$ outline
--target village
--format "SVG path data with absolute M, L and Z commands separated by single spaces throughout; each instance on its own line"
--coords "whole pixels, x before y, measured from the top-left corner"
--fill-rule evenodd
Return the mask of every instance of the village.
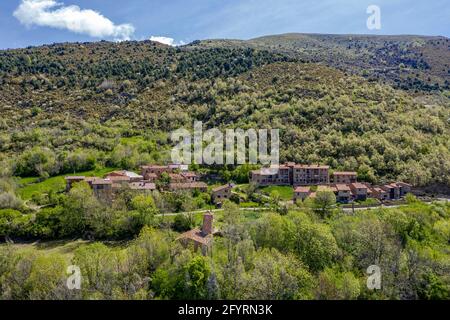
M 330 174 L 330 167 L 325 165 L 306 165 L 289 162 L 282 165 L 277 166 L 275 170 L 267 170 L 267 168 L 251 171 L 249 179 L 250 183 L 257 187 L 278 186 L 291 186 L 293 190 L 293 202 L 303 201 L 309 198 L 314 198 L 318 192 L 334 192 L 337 203 L 346 204 L 356 201 L 364 201 L 370 198 L 376 199 L 382 202 L 400 200 L 412 191 L 413 185 L 403 182 L 393 182 L 377 186 L 364 182 L 358 182 L 357 172 L 341 172 L 337 171 Z M 70 191 L 74 183 L 86 181 L 92 189 L 96 197 L 103 201 L 110 202 L 114 201 L 114 194 L 123 187 L 137 192 L 150 193 L 158 189 L 166 192 L 191 191 L 208 192 L 208 184 L 202 181 L 201 175 L 188 169 L 187 165 L 170 164 L 166 165 L 142 165 L 140 174 L 129 171 L 113 171 L 102 178 L 96 177 L 72 176 L 66 177 L 66 191 Z M 215 205 L 220 206 L 224 200 L 230 200 L 234 184 L 228 183 L 211 189 L 211 197 Z
M 285 185 L 294 187 L 294 202 L 299 201 L 303 201 L 308 198 L 314 198 L 319 191 L 331 191 L 336 195 L 336 202 L 346 204 L 355 201 L 364 201 L 370 198 L 376 199 L 380 201 L 393 200 L 398 200 L 402 198 L 412 191 L 412 185 L 404 182 L 394 182 L 377 186 L 366 183 L 358 182 L 357 177 L 357 172 L 333 172 L 331 179 L 330 176 L 330 167 L 325 165 L 306 165 L 289 162 L 282 165 L 278 166 L 276 171 L 262 169 L 251 172 L 251 182 L 258 186 Z
M 399 201 L 412 191 L 412 185 L 402 182 L 393 182 L 377 186 L 358 181 L 356 172 L 347 172 L 337 171 L 330 174 L 330 167 L 325 165 L 306 165 L 289 162 L 274 168 L 264 168 L 250 172 L 249 180 L 250 184 L 258 188 L 274 186 L 293 187 L 293 199 L 289 202 L 298 203 L 303 202 L 309 198 L 314 199 L 319 192 L 332 192 L 336 198 L 338 204 L 361 203 L 369 199 L 375 199 L 380 203 L 387 201 Z M 89 185 L 98 199 L 106 203 L 112 203 L 117 193 L 125 188 L 138 193 L 150 194 L 157 190 L 165 192 L 210 192 L 212 202 L 216 207 L 220 208 L 226 200 L 231 200 L 235 184 L 229 183 L 209 188 L 207 183 L 202 181 L 202 176 L 196 172 L 190 171 L 187 165 L 169 164 L 167 165 L 147 165 L 141 166 L 140 174 L 124 170 L 111 172 L 102 177 L 66 176 L 66 192 L 70 191 L 74 184 L 84 181 Z M 200 250 L 203 255 L 210 253 L 213 241 L 213 236 L 219 232 L 213 227 L 214 215 L 212 211 L 207 211 L 203 216 L 202 226 L 183 233 L 176 239 L 185 247 L 191 246 L 195 251 Z

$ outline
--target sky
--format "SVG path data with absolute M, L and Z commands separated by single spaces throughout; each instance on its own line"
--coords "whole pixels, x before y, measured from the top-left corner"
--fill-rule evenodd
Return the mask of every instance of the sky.
M 0 0 L 0 49 L 15 48 L 63 42 L 140 40 L 151 39 L 172 45 L 184 44 L 195 40 L 225 38 L 232 39 L 249 39 L 261 36 L 293 32 L 309 33 L 356 34 L 406 34 L 450 36 L 450 0 L 444 0 L 239 0 L 69 0 Z M 371 4 L 380 7 L 380 29 L 368 29 L 366 21 L 372 13 L 367 13 L 367 9 Z

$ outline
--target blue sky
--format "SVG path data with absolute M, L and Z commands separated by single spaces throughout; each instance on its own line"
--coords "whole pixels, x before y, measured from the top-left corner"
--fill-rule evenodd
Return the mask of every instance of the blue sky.
M 102 0 L 1 0 L 0 5 L 0 49 L 13 48 L 67 41 L 87 41 L 132 39 L 141 40 L 156 36 L 173 38 L 175 43 L 188 42 L 199 39 L 220 38 L 247 39 L 265 35 L 292 32 L 317 33 L 386 34 L 413 34 L 450 36 L 450 0 L 442 0 L 279 0 L 128 0 L 124 1 Z M 381 30 L 368 30 L 366 26 L 367 15 L 366 8 L 373 4 L 381 8 Z M 42 6 L 43 2 L 46 7 L 31 11 L 33 5 Z

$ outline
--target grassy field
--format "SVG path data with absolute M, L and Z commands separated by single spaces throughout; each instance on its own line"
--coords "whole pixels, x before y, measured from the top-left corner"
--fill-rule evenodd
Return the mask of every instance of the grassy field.
M 47 255 L 54 254 L 58 254 L 62 255 L 67 262 L 70 262 L 73 256 L 75 250 L 81 246 L 89 243 L 88 241 L 78 240 L 55 240 L 57 241 L 40 242 L 17 244 L 10 245 L 15 249 L 24 254 L 26 254 L 34 252 Z M 7 246 L 3 243 L 0 247 Z
M 272 192 L 277 192 L 283 201 L 289 201 L 293 199 L 293 188 L 290 186 L 267 186 L 269 187 L 265 187 L 261 188 L 261 191 L 265 194 L 270 196 Z
M 95 243 L 95 241 L 90 241 L 77 239 L 75 240 L 55 240 L 42 242 L 38 241 L 31 243 L 23 243 L 11 244 L 12 247 L 25 255 L 34 253 L 33 252 L 46 255 L 57 254 L 61 255 L 65 259 L 67 263 L 70 263 L 73 257 L 75 252 L 79 247 Z M 130 241 L 103 241 L 101 242 L 111 248 L 121 249 L 126 248 Z M 0 244 L 0 248 L 6 246 L 6 244 Z
M 35 177 L 28 177 L 19 179 L 19 186 L 18 193 L 20 197 L 24 200 L 29 200 L 36 193 L 42 194 L 47 193 L 51 190 L 55 192 L 60 192 L 64 191 L 66 183 L 64 178 L 68 175 L 67 174 L 63 175 L 52 177 L 41 182 L 39 182 L 39 179 Z M 116 168 L 103 168 L 90 171 L 77 173 L 73 175 L 82 176 L 97 176 L 101 177 L 110 172 L 116 170 Z

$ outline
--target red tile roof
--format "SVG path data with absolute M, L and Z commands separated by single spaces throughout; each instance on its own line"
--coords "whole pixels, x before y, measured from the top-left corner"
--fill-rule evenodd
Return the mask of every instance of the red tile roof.
M 156 185 L 153 183 L 135 182 L 130 184 L 130 188 L 133 190 L 156 190 Z
M 191 183 L 171 183 L 169 184 L 169 188 L 173 190 L 194 189 L 205 189 L 207 188 L 207 184 L 202 182 L 195 182 Z
M 352 182 L 351 187 L 358 189 L 368 189 L 367 186 L 361 183 L 353 183 Z
M 304 169 L 329 169 L 330 167 L 326 165 L 307 165 L 301 164 L 297 164 L 293 167 L 295 168 Z
M 309 193 L 311 189 L 309 188 L 311 187 L 296 187 L 294 190 L 295 193 Z
M 336 176 L 337 175 L 348 176 L 352 176 L 357 175 L 357 172 L 335 172 L 332 174 Z
M 107 179 L 113 181 L 113 182 L 120 181 L 130 181 L 130 177 L 126 176 L 107 176 Z
M 93 185 L 107 185 L 112 184 L 112 181 L 111 180 L 103 179 L 97 179 L 99 178 L 95 179 L 92 182 Z
M 408 183 L 402 182 L 398 182 L 397 185 L 411 187 L 413 187 L 413 185 Z
M 342 184 L 337 184 L 336 187 L 337 190 L 340 191 L 350 191 L 350 187 L 348 185 Z
M 196 229 L 191 230 L 184 233 L 180 235 L 177 239 L 177 240 L 188 239 L 193 241 L 204 245 L 208 245 L 213 239 L 213 235 L 211 234 L 205 236 L 200 229 L 196 228 Z
M 329 191 L 334 192 L 338 190 L 333 186 L 329 185 L 320 185 L 318 186 L 317 187 L 317 191 L 320 192 L 327 192 Z

